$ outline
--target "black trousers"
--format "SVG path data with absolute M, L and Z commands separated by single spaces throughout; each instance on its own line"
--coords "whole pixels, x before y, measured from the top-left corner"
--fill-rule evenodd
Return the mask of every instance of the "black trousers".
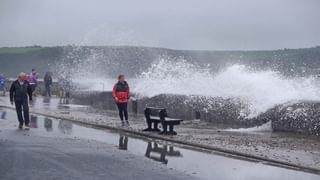
M 128 121 L 128 114 L 127 107 L 127 103 L 117 103 L 118 111 L 119 109 L 119 114 L 121 121 L 125 120 L 123 119 L 124 117 L 126 121 L 127 119 Z
M 20 101 L 15 101 L 15 105 L 18 118 L 18 120 L 20 124 L 21 125 L 26 124 L 24 125 L 29 125 L 29 113 L 28 100 L 18 100 Z M 23 116 L 22 114 L 23 111 Z
M 51 85 L 47 84 L 45 86 L 45 96 L 47 96 L 51 97 Z
M 32 92 L 32 93 L 36 90 L 37 84 L 30 84 L 30 85 Z

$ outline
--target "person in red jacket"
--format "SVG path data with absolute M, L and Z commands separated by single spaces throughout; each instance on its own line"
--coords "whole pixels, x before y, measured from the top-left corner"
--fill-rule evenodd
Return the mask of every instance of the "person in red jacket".
M 123 126 L 124 124 L 125 126 L 124 119 L 125 118 L 127 125 L 129 125 L 127 107 L 127 105 L 130 98 L 130 89 L 128 84 L 125 80 L 125 79 L 124 75 L 119 75 L 118 78 L 118 82 L 114 85 L 112 95 L 117 105 L 119 111 L 119 115 Z

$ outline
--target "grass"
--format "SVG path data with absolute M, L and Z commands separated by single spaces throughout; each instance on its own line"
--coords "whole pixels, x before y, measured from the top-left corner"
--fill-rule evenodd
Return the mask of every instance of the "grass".
M 0 54 L 19 54 L 31 52 L 36 51 L 43 49 L 42 47 L 2 47 L 4 48 L 0 48 Z

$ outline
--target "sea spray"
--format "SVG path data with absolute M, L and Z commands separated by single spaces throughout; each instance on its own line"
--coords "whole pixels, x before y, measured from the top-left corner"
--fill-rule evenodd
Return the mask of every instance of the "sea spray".
M 152 97 L 161 94 L 175 94 L 192 96 L 197 95 L 209 97 L 219 97 L 227 99 L 237 99 L 246 104 L 245 109 L 242 114 L 248 118 L 256 117 L 258 115 L 277 105 L 296 100 L 320 100 L 319 88 L 316 84 L 316 79 L 312 77 L 298 78 L 289 79 L 282 76 L 278 73 L 273 71 L 254 71 L 243 65 L 235 64 L 217 73 L 213 73 L 207 68 L 201 68 L 194 64 L 189 63 L 182 59 L 176 59 L 173 61 L 169 59 L 161 59 L 155 63 L 147 70 L 141 74 L 132 90 L 140 96 Z M 210 101 L 207 101 L 208 108 L 210 106 Z
M 65 46 L 64 49 L 63 54 L 60 61 L 55 66 L 54 72 L 60 81 L 66 81 L 69 83 L 73 84 L 73 86 L 77 86 L 76 90 L 82 89 L 86 89 L 91 88 L 98 85 L 96 83 L 97 79 L 104 79 L 106 78 L 104 71 L 106 71 L 108 66 L 104 66 L 104 60 L 105 58 L 102 50 L 100 49 L 90 48 L 82 46 Z M 99 80 L 100 89 L 98 90 L 103 90 L 101 83 Z
M 320 89 L 317 83 L 317 79 L 313 77 L 288 78 L 273 70 L 255 70 L 251 67 L 239 64 L 233 64 L 216 72 L 215 64 L 211 64 L 212 67 L 189 62 L 182 57 L 159 56 L 149 67 L 141 72 L 137 72 L 136 78 L 127 77 L 130 87 L 137 98 L 152 97 L 162 94 L 170 94 L 185 95 L 189 97 L 185 103 L 197 104 L 201 104 L 202 110 L 209 111 L 219 105 L 214 97 L 222 98 L 229 101 L 233 101 L 241 106 L 241 111 L 238 115 L 247 118 L 257 117 L 260 114 L 277 105 L 292 101 L 307 100 L 320 100 Z M 71 46 L 66 49 L 65 54 L 61 63 L 57 68 L 58 72 L 62 77 L 71 81 L 78 85 L 78 89 L 100 91 L 110 91 L 116 81 L 116 74 L 110 75 L 111 69 L 121 65 L 125 73 L 125 69 L 131 69 L 124 64 L 117 64 L 112 58 L 116 55 L 105 56 L 103 50 L 93 49 L 83 47 Z

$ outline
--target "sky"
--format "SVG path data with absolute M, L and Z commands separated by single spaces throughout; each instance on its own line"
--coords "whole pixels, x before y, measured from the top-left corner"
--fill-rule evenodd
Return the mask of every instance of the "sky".
M 320 0 L 0 0 L 0 47 L 39 45 L 44 46 L 71 45 L 126 45 L 162 47 L 176 49 L 211 50 L 261 50 L 311 47 L 320 45 Z

